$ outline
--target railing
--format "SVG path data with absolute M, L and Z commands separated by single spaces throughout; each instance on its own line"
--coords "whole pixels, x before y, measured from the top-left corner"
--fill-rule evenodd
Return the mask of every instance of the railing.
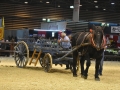
M 14 46 L 18 43 L 14 42 L 1 42 L 0 40 L 0 55 L 5 54 L 11 53 L 13 55 L 14 50 Z
M 57 40 L 41 39 L 35 44 L 35 49 L 36 47 L 38 51 L 41 50 L 43 51 L 41 52 L 48 52 L 52 54 L 55 53 L 62 53 L 63 52 L 64 53 L 70 50 L 71 49 L 69 49 L 65 51 L 64 52 L 64 48 L 62 46 L 64 45 L 59 44 Z

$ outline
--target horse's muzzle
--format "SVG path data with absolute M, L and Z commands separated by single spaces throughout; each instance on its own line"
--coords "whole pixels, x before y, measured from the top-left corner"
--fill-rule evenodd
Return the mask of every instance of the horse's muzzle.
M 100 45 L 96 45 L 96 48 L 98 52 L 101 48 L 101 46 Z

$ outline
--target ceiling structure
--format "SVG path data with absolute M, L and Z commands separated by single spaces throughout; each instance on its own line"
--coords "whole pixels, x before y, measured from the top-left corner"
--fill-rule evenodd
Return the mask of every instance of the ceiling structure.
M 120 0 L 80 0 L 80 5 L 82 5 L 80 8 L 80 10 L 93 11 L 97 11 L 112 12 L 117 12 L 115 13 L 119 12 L 120 14 L 119 6 L 120 8 Z M 49 6 L 57 8 L 70 8 L 70 6 L 73 6 L 74 2 L 74 0 L 0 0 L 0 3 L 5 3 L 20 4 L 25 4 L 25 2 L 30 5 L 42 5 Z M 48 2 L 50 3 L 45 3 Z

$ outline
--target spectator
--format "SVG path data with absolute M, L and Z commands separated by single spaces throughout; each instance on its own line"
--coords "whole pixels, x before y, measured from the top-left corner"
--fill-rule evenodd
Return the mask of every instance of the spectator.
M 6 44 L 6 50 L 10 50 L 10 44 Z M 7 57 L 11 56 L 10 55 L 10 53 L 8 52 L 6 52 Z M 7 39 L 6 42 L 9 42 Z
M 117 44 L 116 41 L 113 41 L 111 44 L 111 48 L 117 48 Z

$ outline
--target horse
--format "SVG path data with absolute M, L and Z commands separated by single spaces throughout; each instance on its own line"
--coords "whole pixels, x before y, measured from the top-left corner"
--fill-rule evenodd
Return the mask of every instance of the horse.
M 98 73 L 98 71 L 101 59 L 102 59 L 102 54 L 104 50 L 104 46 L 106 45 L 106 41 L 103 31 L 103 27 L 99 26 L 97 26 L 93 25 L 93 29 L 90 29 L 90 32 L 78 32 L 73 35 L 71 40 L 72 42 L 72 46 L 73 48 L 79 46 L 79 48 L 77 50 L 73 51 L 73 66 L 72 64 L 73 68 L 73 77 L 77 77 L 77 73 L 76 69 L 77 63 L 77 58 L 80 52 L 81 56 L 80 54 L 80 61 L 81 73 L 81 77 L 84 77 L 82 78 L 87 79 L 88 75 L 88 70 L 91 64 L 91 58 L 96 59 L 95 62 L 96 62 L 95 65 L 95 80 L 99 80 L 98 81 L 100 80 Z M 86 68 L 84 68 L 85 59 L 86 61 L 87 59 L 86 64 Z

